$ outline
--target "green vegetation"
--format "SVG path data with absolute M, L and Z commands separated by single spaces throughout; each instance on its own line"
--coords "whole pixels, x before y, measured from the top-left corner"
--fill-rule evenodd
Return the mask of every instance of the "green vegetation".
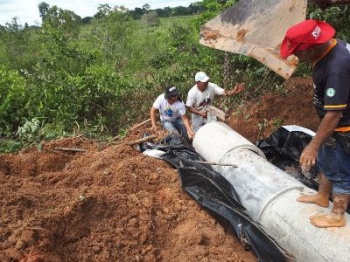
M 101 5 L 96 15 L 92 19 L 81 18 L 72 12 L 42 3 L 38 5 L 42 20 L 41 27 L 20 26 L 16 19 L 0 28 L 0 152 L 8 152 L 16 150 L 22 147 L 39 143 L 42 139 L 50 139 L 73 134 L 80 134 L 93 138 L 106 138 L 124 134 L 130 125 L 148 118 L 149 109 L 155 97 L 169 84 L 174 84 L 181 90 L 184 98 L 192 85 L 195 72 L 202 70 L 206 71 L 216 83 L 229 88 L 236 82 L 244 82 L 248 85 L 244 94 L 224 101 L 223 108 L 228 109 L 235 107 L 239 103 L 258 97 L 267 91 L 277 91 L 281 89 L 282 79 L 258 62 L 250 58 L 205 47 L 198 43 L 200 27 L 208 20 L 233 4 L 235 1 L 220 1 L 207 0 L 191 5 L 190 10 L 181 8 L 170 10 L 151 10 L 145 5 L 141 12 L 129 11 L 122 7 L 111 8 L 107 5 Z M 322 12 L 317 9 L 310 10 L 310 15 L 318 19 L 326 19 L 333 22 L 339 30 L 339 35 L 345 39 L 349 36 L 347 27 L 350 10 L 346 7 L 334 7 Z M 300 67 L 296 75 L 309 74 L 309 67 Z

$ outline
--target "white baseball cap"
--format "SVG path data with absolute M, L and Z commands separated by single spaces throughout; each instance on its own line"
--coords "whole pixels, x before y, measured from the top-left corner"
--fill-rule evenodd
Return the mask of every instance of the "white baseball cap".
M 196 73 L 195 78 L 196 83 L 198 81 L 205 83 L 206 82 L 210 79 L 207 75 L 206 73 L 201 71 L 201 72 Z

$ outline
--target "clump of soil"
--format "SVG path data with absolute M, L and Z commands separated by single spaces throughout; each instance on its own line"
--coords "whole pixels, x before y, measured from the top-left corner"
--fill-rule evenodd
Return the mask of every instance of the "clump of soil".
M 257 261 L 255 255 L 249 251 L 232 235 L 228 233 L 204 210 L 182 190 L 176 170 L 163 161 L 145 156 L 126 143 L 132 140 L 141 138 L 143 133 L 150 130 L 143 127 L 129 133 L 127 137 L 117 143 L 103 144 L 80 137 L 75 137 L 45 142 L 41 150 L 35 148 L 27 149 L 15 154 L 0 154 L 0 209 L 0 260 L 5 262 L 74 261 L 218 261 Z M 312 87 L 309 79 L 293 79 L 286 83 L 286 95 L 269 94 L 258 101 L 240 109 L 241 114 L 233 114 L 227 123 L 244 136 L 254 142 L 270 135 L 277 126 L 276 118 L 284 124 L 296 124 L 315 130 L 318 122 L 311 104 Z

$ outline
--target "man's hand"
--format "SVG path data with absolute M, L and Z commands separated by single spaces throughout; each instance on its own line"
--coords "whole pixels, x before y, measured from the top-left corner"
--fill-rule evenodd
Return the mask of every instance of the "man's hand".
M 192 107 L 187 106 L 187 110 L 192 113 L 200 116 L 204 118 L 208 117 L 207 116 L 207 112 L 205 111 L 200 111 L 191 106 Z
M 195 135 L 195 133 L 192 129 L 188 131 L 188 135 L 189 139 L 193 139 Z
M 245 88 L 245 84 L 243 83 L 237 83 L 233 89 L 228 91 L 227 90 L 227 95 L 230 96 L 231 96 L 238 93 L 242 92 Z
M 198 114 L 204 118 L 207 118 L 207 111 L 200 111 L 200 114 Z
M 316 161 L 317 154 L 318 152 L 318 148 L 312 145 L 312 143 L 311 143 L 307 146 L 306 146 L 301 155 L 300 160 L 299 160 L 302 171 L 309 171 L 311 167 L 315 165 Z
M 337 126 L 342 115 L 342 111 L 327 111 L 325 115 L 322 119 L 316 134 L 310 142 L 305 148 L 302 153 L 299 161 L 303 171 L 308 171 L 316 163 L 316 159 L 318 150 L 324 141 L 329 137 L 330 137 Z

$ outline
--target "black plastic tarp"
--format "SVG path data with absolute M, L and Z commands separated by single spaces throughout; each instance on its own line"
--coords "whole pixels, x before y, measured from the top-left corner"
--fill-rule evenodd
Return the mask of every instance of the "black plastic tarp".
M 251 250 L 255 253 L 259 260 L 264 262 L 271 261 L 290 261 L 292 256 L 284 250 L 257 224 L 246 213 L 233 186 L 220 174 L 213 170 L 210 165 L 197 163 L 196 161 L 206 161 L 196 152 L 193 147 L 180 137 L 176 136 L 169 136 L 160 143 L 156 145 L 148 142 L 146 148 L 161 150 L 166 153 L 161 158 L 177 169 L 179 174 L 183 190 L 189 194 L 192 198 L 204 208 L 229 232 L 236 236 L 246 248 Z
M 306 173 L 302 172 L 301 168 L 299 164 L 299 159 L 301 154 L 303 150 L 313 137 L 311 135 L 302 131 L 291 131 L 286 127 L 281 127 L 270 136 L 270 137 L 265 140 L 262 140 L 257 143 L 257 145 L 264 153 L 268 161 L 286 172 L 294 177 L 305 185 L 313 189 L 318 190 L 318 182 L 316 181 L 318 170 L 313 166 L 310 171 Z

